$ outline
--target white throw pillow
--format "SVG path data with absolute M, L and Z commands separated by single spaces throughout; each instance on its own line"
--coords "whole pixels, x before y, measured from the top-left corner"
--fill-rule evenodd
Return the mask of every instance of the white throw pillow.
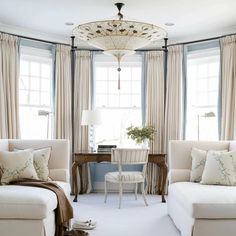
M 30 150 L 26 150 L 24 151 L 14 152 L 0 151 L 0 169 L 2 170 L 2 174 L 1 183 L 4 184 L 8 184 L 10 181 L 22 178 L 39 179 L 38 178 L 33 162 L 33 154 Z
M 51 147 L 46 147 L 48 148 L 45 148 L 34 150 L 31 149 L 32 153 L 33 151 L 34 165 L 35 169 L 37 173 L 39 179 L 44 181 L 48 181 L 49 179 L 49 172 L 48 165 L 51 153 Z M 19 149 L 15 148 L 14 147 L 14 151 L 19 151 Z
M 206 160 L 207 151 L 205 150 L 201 150 L 196 148 L 192 148 L 191 154 L 192 162 L 192 166 L 190 176 L 190 181 L 193 182 L 200 182 L 202 177 L 202 175 L 204 168 Z
M 209 151 L 207 155 L 207 157 L 204 170 L 203 172 L 202 179 L 201 183 L 204 184 L 223 185 L 227 185 L 231 186 L 236 184 L 236 153 L 235 151 L 224 153 L 218 153 L 213 151 Z
M 193 182 L 199 182 L 202 180 L 202 176 L 204 169 L 208 152 L 212 152 L 217 153 L 227 152 L 229 150 L 222 150 L 216 151 L 212 150 L 208 151 L 199 149 L 197 148 L 192 148 L 191 155 L 192 161 L 192 165 L 190 175 L 190 181 Z

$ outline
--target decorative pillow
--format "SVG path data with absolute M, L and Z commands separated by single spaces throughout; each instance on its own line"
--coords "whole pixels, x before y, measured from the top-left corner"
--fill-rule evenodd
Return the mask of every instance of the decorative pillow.
M 33 154 L 34 162 L 34 166 L 37 173 L 39 179 L 44 181 L 48 181 L 49 179 L 49 174 L 48 163 L 50 158 L 51 152 L 51 147 L 47 147 L 49 148 L 45 148 L 34 150 L 32 150 Z M 19 149 L 14 148 L 14 151 L 19 151 Z
M 47 148 L 36 150 L 33 151 L 34 159 L 34 166 L 36 170 L 38 177 L 40 180 L 47 181 L 49 177 L 49 172 L 48 165 L 51 153 L 51 147 Z
M 235 185 L 236 183 L 236 153 L 235 151 L 224 153 L 211 152 L 209 151 L 207 155 L 207 157 L 204 170 L 203 172 L 201 184 L 225 185 Z
M 202 175 L 204 168 L 206 160 L 207 151 L 198 149 L 196 148 L 192 148 L 191 154 L 192 162 L 192 167 L 190 175 L 190 181 L 193 182 L 200 182 L 202 177 Z
M 22 178 L 39 179 L 38 178 L 33 162 L 33 154 L 31 151 L 27 150 L 25 151 L 14 152 L 0 151 L 0 168 L 2 172 L 2 176 L 1 181 L 2 184 L 8 184 L 10 181 Z
M 202 178 L 203 171 L 204 169 L 207 156 L 208 152 L 217 153 L 227 152 L 227 150 L 221 150 L 217 151 L 211 150 L 210 151 L 202 150 L 196 148 L 192 148 L 191 154 L 192 162 L 192 167 L 190 175 L 190 181 L 193 182 L 200 182 Z

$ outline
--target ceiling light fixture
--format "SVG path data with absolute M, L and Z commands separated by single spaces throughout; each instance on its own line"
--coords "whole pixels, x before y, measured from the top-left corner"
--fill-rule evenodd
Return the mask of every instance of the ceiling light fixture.
M 166 31 L 160 27 L 152 24 L 134 21 L 123 20 L 123 14 L 121 13 L 121 9 L 124 5 L 124 3 L 114 3 L 118 10 L 118 20 L 112 20 L 96 21 L 82 24 L 73 29 L 73 35 L 82 40 L 87 41 L 91 45 L 95 47 L 103 50 L 105 54 L 111 55 L 116 57 L 118 62 L 118 89 L 120 89 L 120 70 L 121 72 L 120 64 L 121 60 L 124 56 L 134 54 L 136 49 L 138 49 L 148 45 L 151 42 L 168 37 Z

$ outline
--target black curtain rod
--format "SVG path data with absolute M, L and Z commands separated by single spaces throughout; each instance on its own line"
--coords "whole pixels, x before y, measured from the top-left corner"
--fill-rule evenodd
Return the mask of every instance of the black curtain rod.
M 57 42 L 54 42 L 46 40 L 34 38 L 20 35 L 15 34 L 2 31 L 0 31 L 0 33 L 8 34 L 14 36 L 30 40 L 37 41 L 45 43 L 54 44 L 60 44 L 68 46 L 72 46 L 69 44 Z M 179 45 L 183 44 L 183 45 L 202 42 L 213 40 L 219 39 L 224 37 L 229 36 L 236 35 L 236 33 L 232 33 L 232 34 L 223 35 L 221 36 L 215 37 L 204 39 L 197 40 L 193 41 L 182 42 L 182 43 L 169 44 L 168 47 L 171 46 Z M 139 49 L 141 50 L 135 50 L 138 51 L 157 51 L 161 50 L 162 51 L 164 49 L 152 49 L 148 50 L 148 49 L 143 50 Z M 102 50 L 90 49 L 75 49 L 78 50 L 82 50 L 95 51 L 102 52 Z
M 193 41 L 189 41 L 180 43 L 171 44 L 167 45 L 169 46 L 182 45 L 180 44 L 184 45 L 188 44 L 197 43 L 208 41 L 215 40 L 225 37 L 229 36 L 236 35 L 236 33 L 231 33 L 233 34 L 229 34 L 215 37 L 203 39 Z
M 7 34 L 21 38 L 30 40 L 35 41 L 46 43 L 51 44 L 60 44 L 68 46 L 72 46 L 69 44 L 57 42 L 54 42 L 46 40 L 34 38 L 20 35 L 15 34 L 1 31 L 0 32 L 1 33 Z

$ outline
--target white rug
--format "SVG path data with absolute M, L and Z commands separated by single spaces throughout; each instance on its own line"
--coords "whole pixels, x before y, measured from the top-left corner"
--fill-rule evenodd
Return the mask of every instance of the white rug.
M 122 209 L 118 209 L 118 194 L 109 194 L 106 205 L 104 202 L 104 194 L 94 194 L 79 195 L 77 203 L 73 203 L 75 219 L 91 219 L 97 221 L 97 226 L 95 230 L 89 231 L 89 235 L 94 236 L 180 236 L 180 234 L 167 214 L 167 207 L 166 203 L 161 203 L 160 196 L 147 195 L 147 198 L 149 206 L 147 208 L 144 204 L 142 197 L 139 195 L 136 201 L 133 194 L 124 194 L 122 204 Z

